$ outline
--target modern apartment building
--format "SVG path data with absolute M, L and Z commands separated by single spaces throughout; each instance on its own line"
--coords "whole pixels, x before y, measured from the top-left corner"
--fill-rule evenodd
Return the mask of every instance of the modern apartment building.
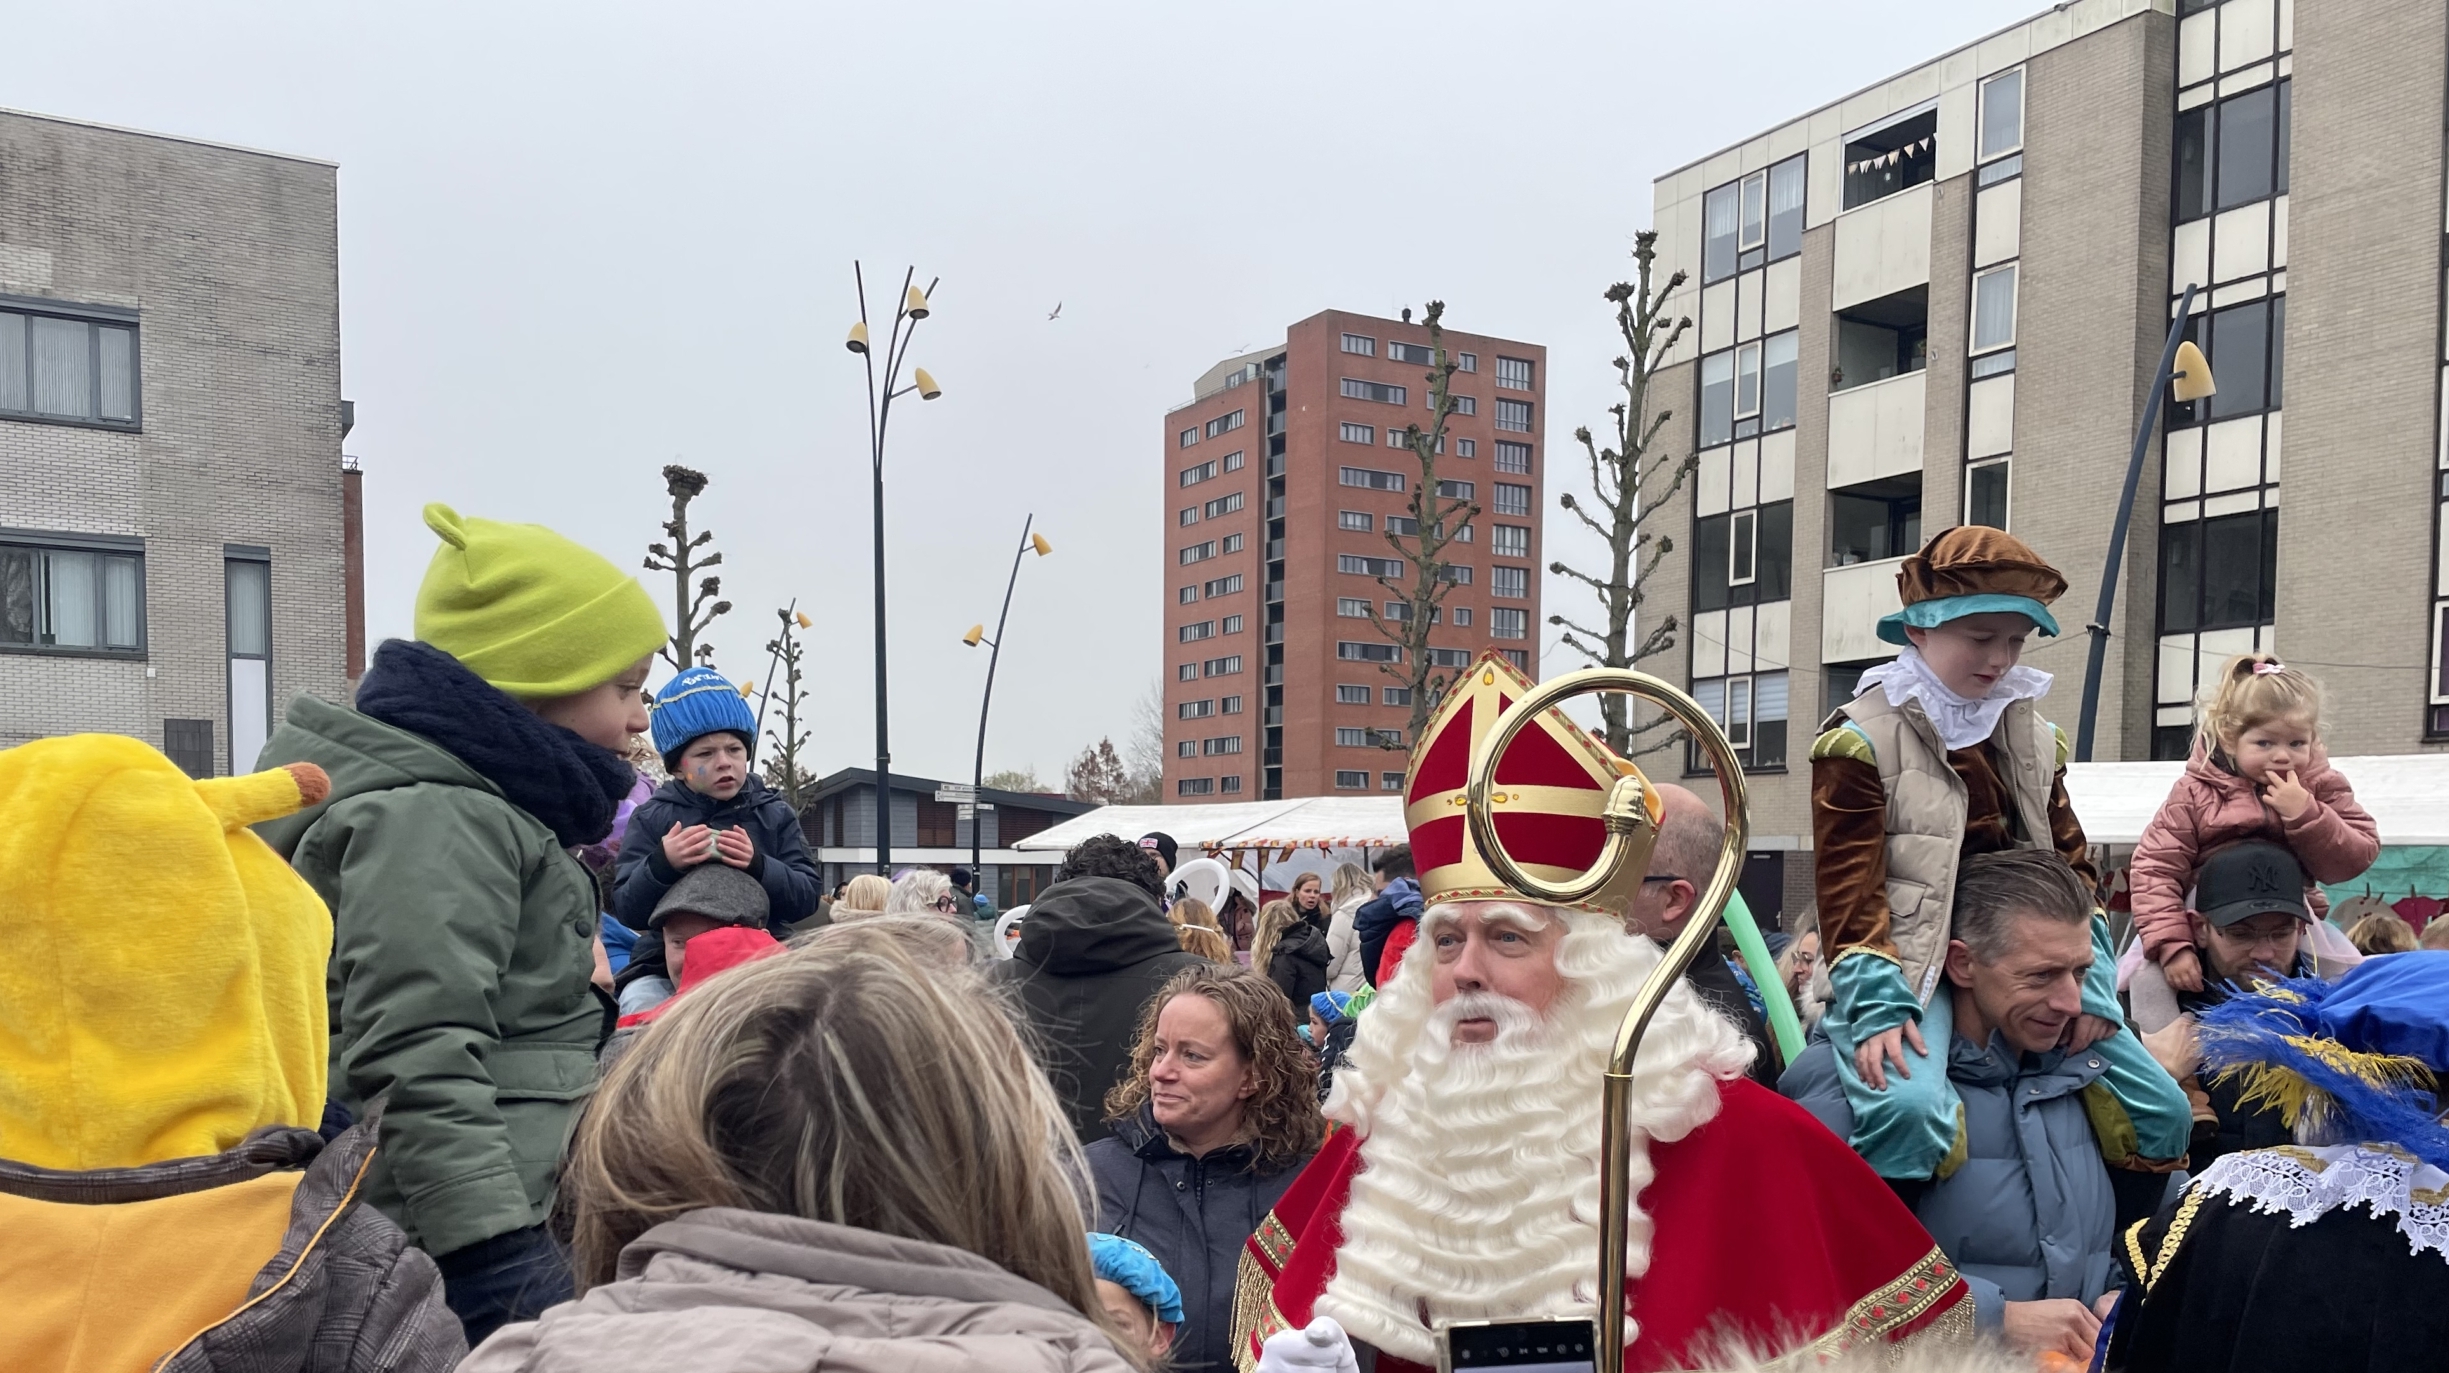
M 1406 611 L 1378 578 L 1408 584 L 1410 570 L 1385 540 L 1403 529 L 1421 469 L 1406 439 L 1407 426 L 1430 424 L 1426 325 L 1328 310 L 1290 326 L 1283 344 L 1220 362 L 1196 381 L 1193 400 L 1165 416 L 1165 702 L 1168 749 L 1162 795 L 1171 802 L 1401 791 L 1410 746 L 1406 690 L 1380 669 L 1399 652 L 1372 620 Z M 1436 469 L 1444 496 L 1474 501 L 1482 511 L 1443 556 L 1455 566 L 1431 650 L 1442 664 L 1459 667 L 1494 646 L 1536 676 L 1541 540 L 1536 517 L 1546 456 L 1540 434 L 1547 360 L 1542 346 L 1446 330 L 1443 341 L 1459 367 L 1450 385 L 1457 404 Z
M 110 731 L 152 741 L 195 776 L 249 770 L 279 711 L 300 690 L 343 698 L 362 654 L 362 622 L 348 598 L 362 583 L 346 513 L 356 508 L 340 450 L 348 413 L 340 394 L 335 168 L 328 163 L 34 115 L 0 112 L 0 475 L 0 747 L 67 731 Z
M 1695 322 L 1668 386 L 1699 469 L 1665 524 L 1687 534 L 1650 598 L 1687 622 L 1674 665 L 1748 753 L 1758 878 L 1775 872 L 1791 913 L 1810 898 L 1807 750 L 1821 720 L 1891 648 L 1874 637 L 1875 620 L 1896 606 L 1895 565 L 1928 535 L 1960 521 L 2006 526 L 2056 563 L 2073 584 L 2057 609 L 2066 637 L 2031 642 L 2025 660 L 2058 675 L 2044 711 L 2075 734 L 2087 641 L 2130 445 L 2178 302 L 2196 286 L 2185 328 L 2209 356 L 2218 394 L 2167 410 L 2150 441 L 2112 623 L 2094 756 L 2102 760 L 2182 757 L 2195 689 L 2228 653 L 2271 648 L 2328 683 L 2327 745 L 2342 755 L 2420 751 L 2449 744 L 2449 578 L 2437 531 L 2449 492 L 2442 414 L 2444 9 L 2376 0 L 2075 0 L 1658 178 L 1653 205 L 1663 264 L 1687 274 L 1679 305 Z

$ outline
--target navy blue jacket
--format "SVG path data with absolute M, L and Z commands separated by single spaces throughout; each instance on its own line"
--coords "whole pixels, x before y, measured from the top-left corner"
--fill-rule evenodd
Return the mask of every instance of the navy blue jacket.
M 664 858 L 661 841 L 668 831 L 702 823 L 716 829 L 745 828 L 756 850 L 748 872 L 762 884 L 769 901 L 769 927 L 778 932 L 814 913 L 820 894 L 820 876 L 806 846 L 798 817 L 784 799 L 759 778 L 751 777 L 741 791 L 726 802 L 696 792 L 677 779 L 667 781 L 633 811 L 617 857 L 612 914 L 622 923 L 642 933 L 619 980 L 622 986 L 643 976 L 669 976 L 660 937 L 648 927 L 655 906 L 683 874 Z

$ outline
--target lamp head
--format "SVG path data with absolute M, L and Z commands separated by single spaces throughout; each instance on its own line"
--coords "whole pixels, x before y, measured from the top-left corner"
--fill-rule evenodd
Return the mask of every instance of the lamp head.
M 1050 542 L 1041 534 L 1032 533 L 1030 537 L 1033 550 L 1039 556 L 1045 556 L 1051 553 L 1052 549 Z
M 804 630 L 813 628 L 813 619 L 805 612 L 796 612 L 795 617 L 798 627 Z
M 739 684 L 739 694 L 744 698 L 752 697 L 755 690 L 755 683 L 751 681 L 744 681 Z
M 2216 393 L 2215 381 L 2206 357 L 2192 340 L 2180 342 L 2174 361 L 2171 382 L 2171 397 L 2177 403 L 2187 403 L 2208 397 Z
M 863 355 L 869 353 L 869 333 L 867 324 L 862 320 L 852 325 L 845 342 L 846 349 L 855 354 Z
M 908 289 L 905 301 L 905 313 L 914 320 L 927 318 L 931 311 L 925 294 L 914 285 Z
M 983 638 L 983 624 L 974 624 L 962 637 L 962 641 L 965 645 L 973 648 L 979 645 Z
M 925 368 L 913 368 L 913 375 L 916 387 L 923 400 L 931 401 L 940 397 L 942 390 Z

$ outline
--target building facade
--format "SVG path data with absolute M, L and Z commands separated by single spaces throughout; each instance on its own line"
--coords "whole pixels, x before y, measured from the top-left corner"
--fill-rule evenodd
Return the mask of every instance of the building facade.
M 1328 310 L 1291 326 L 1282 345 L 1223 361 L 1196 381 L 1194 399 L 1164 419 L 1166 801 L 1259 799 L 1402 789 L 1410 707 L 1396 654 L 1379 622 L 1407 608 L 1379 579 L 1408 586 L 1412 572 L 1386 538 L 1406 530 L 1421 471 L 1405 431 L 1430 425 L 1428 328 L 1422 324 Z M 1459 667 L 1492 646 L 1537 675 L 1541 539 L 1537 516 L 1547 455 L 1540 437 L 1547 363 L 1543 346 L 1446 330 L 1443 343 L 1458 367 L 1449 385 L 1456 403 L 1436 472 L 1443 497 L 1473 501 L 1480 510 L 1443 554 L 1452 584 L 1431 637 L 1438 666 Z
M 1678 669 L 1748 755 L 1757 867 L 1778 866 L 1790 913 L 1810 899 L 1807 750 L 1823 719 L 1892 648 L 1874 637 L 1876 619 L 1896 607 L 1896 563 L 1934 532 L 1965 521 L 2009 528 L 2067 573 L 2060 639 L 2032 639 L 2024 659 L 2058 677 L 2043 711 L 2076 735 L 2087 643 L 2132 440 L 2177 307 L 2195 287 L 2183 329 L 2208 355 L 2218 394 L 2164 411 L 2149 444 L 2112 616 L 2093 756 L 2101 760 L 2183 757 L 2195 691 L 2231 652 L 2272 649 L 2327 683 L 2326 744 L 2337 755 L 2411 752 L 2449 745 L 2449 578 L 2437 532 L 2449 487 L 2441 421 L 2444 12 L 2358 0 L 2075 0 L 1657 179 L 1653 206 L 1663 264 L 1686 274 L 1678 305 L 1695 323 L 1665 385 L 1699 465 L 1665 527 L 1688 531 L 1650 599 L 1685 616 Z
M 974 824 L 980 886 L 1000 910 L 1027 904 L 1052 881 L 1056 865 L 1044 855 L 1018 853 L 1009 846 L 1097 806 L 1054 795 L 979 789 L 976 806 L 936 798 L 944 782 L 894 773 L 889 791 L 895 868 L 926 867 L 947 871 L 970 865 Z M 871 769 L 842 769 L 818 781 L 802 814 L 802 831 L 815 857 L 826 892 L 858 873 L 876 871 L 876 773 Z
M 298 691 L 343 697 L 351 674 L 338 305 L 335 168 L 330 163 L 0 111 L 0 473 L 0 747 L 67 731 L 110 731 L 151 741 L 196 776 L 248 770 L 285 702 Z

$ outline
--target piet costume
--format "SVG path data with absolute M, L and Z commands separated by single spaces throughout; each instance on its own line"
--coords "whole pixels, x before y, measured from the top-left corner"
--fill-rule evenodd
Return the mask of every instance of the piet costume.
M 1326 1110 L 1336 1129 L 1245 1247 L 1235 1306 L 1235 1356 L 1249 1370 L 1268 1336 L 1329 1315 L 1389 1373 L 1433 1363 L 1438 1326 L 1470 1319 L 1597 1318 L 1601 1077 L 1622 1015 L 1665 957 L 1653 941 L 1625 936 L 1620 922 L 1642 874 L 1630 870 L 1584 904 L 1543 906 L 1504 886 L 1470 839 L 1463 803 L 1471 747 L 1532 684 L 1499 655 L 1487 653 L 1448 694 L 1413 754 L 1406 816 L 1425 901 L 1420 956 L 1406 960 L 1365 1015 Z M 1753 1050 L 1739 1030 L 1679 983 L 1657 1012 L 1639 1055 L 1630 1111 L 1634 1205 L 1626 1269 L 1627 1369 L 1672 1369 L 1736 1345 L 1763 1356 L 1910 1340 L 1969 1338 L 1974 1314 L 1964 1283 L 1913 1216 L 1853 1153 L 1799 1108 L 1743 1077 Z M 1571 880 L 1595 863 L 1604 842 L 1603 801 L 1630 767 L 1554 710 L 1524 728 L 1497 766 L 1492 808 L 1497 834 L 1524 869 L 1549 880 Z M 1436 938 L 1468 901 L 1488 920 L 1563 925 L 1553 955 L 1564 984 L 1543 1016 L 1511 1002 L 1470 1011 L 1499 1025 L 1494 1043 L 1455 1046 L 1451 1031 L 1471 993 L 1433 1005 Z
M 2277 1107 L 2304 1143 L 2223 1155 L 2160 1216 L 2132 1227 L 2119 1246 L 2131 1281 L 2111 1334 L 2106 1367 L 2138 1373 L 2189 1373 L 2248 1368 L 2275 1373 L 2388 1373 L 2449 1368 L 2449 1131 L 2441 1126 L 2441 1083 L 2449 1077 L 2449 951 L 2419 951 L 2368 959 L 2335 984 L 2309 978 L 2277 984 L 2202 1012 L 2200 1030 L 2206 1075 L 2239 1083 L 2247 1100 Z
M 2051 847 L 2092 887 L 2098 879 L 2064 785 L 2067 740 L 2035 707 L 2051 687 L 2051 674 L 2021 665 L 2008 669 L 1980 700 L 1959 696 L 1926 663 L 1906 632 L 1988 612 L 2020 615 L 2043 635 L 2059 632 L 2047 605 L 2066 590 L 2065 578 L 2021 541 L 1995 528 L 1962 525 L 1942 532 L 1899 566 L 1900 609 L 1879 622 L 1879 638 L 1902 647 L 1896 660 L 1863 673 L 1858 694 L 1831 714 L 1811 752 L 1817 910 L 1831 993 L 1824 1024 L 1855 1123 L 1852 1144 L 1882 1176 L 1906 1182 L 1949 1176 L 1967 1157 L 1959 1103 L 1945 1067 L 1953 1001 L 1937 993 L 1950 930 L 1955 877 L 1965 857 L 2023 847 Z M 2110 1067 L 2087 1097 L 2109 1164 L 2158 1172 L 2181 1164 L 2192 1126 L 2187 1098 L 2133 1035 L 2121 1033 L 2094 1046 Z M 1852 1056 L 1861 1040 L 1916 1021 L 1929 1054 L 1902 1045 L 1912 1070 L 1876 1090 L 1860 1079 Z M 2084 988 L 2084 1012 L 2122 1023 L 2106 920 L 2094 913 L 2094 963 Z

